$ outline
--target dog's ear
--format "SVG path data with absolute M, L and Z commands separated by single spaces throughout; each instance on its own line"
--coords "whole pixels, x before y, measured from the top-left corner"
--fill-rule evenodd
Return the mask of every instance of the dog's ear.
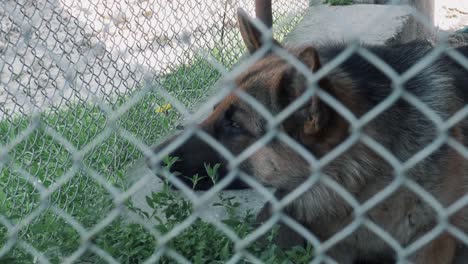
M 316 95 L 311 97 L 310 101 L 303 106 L 297 114 L 301 117 L 298 119 L 302 121 L 304 135 L 309 136 L 313 136 L 324 130 L 329 122 L 332 111 L 330 107 L 320 100 L 318 96 Z M 285 107 L 301 96 L 309 87 L 307 83 L 306 78 L 301 72 L 291 65 L 290 68 L 285 71 L 281 79 L 280 86 L 280 92 L 283 93 L 279 95 L 283 107 Z M 313 47 L 308 47 L 299 52 L 298 59 L 307 66 L 311 73 L 320 69 L 321 65 L 318 53 Z M 329 81 L 325 78 L 318 82 L 318 86 L 322 89 L 330 93 L 332 89 Z
M 249 52 L 253 53 L 259 49 L 260 49 L 263 44 L 262 31 L 252 22 L 253 18 L 248 15 L 242 8 L 238 8 L 237 12 L 239 28 L 241 35 L 246 46 Z M 279 42 L 273 39 L 269 39 L 276 45 L 280 46 Z
M 298 58 L 309 68 L 311 72 L 315 72 L 320 69 L 321 65 L 318 53 L 315 48 L 311 47 L 306 47 L 299 53 Z

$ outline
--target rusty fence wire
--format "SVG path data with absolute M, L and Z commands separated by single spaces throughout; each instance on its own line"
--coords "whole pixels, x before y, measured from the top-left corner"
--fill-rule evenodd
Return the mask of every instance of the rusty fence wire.
M 239 6 L 253 13 L 253 1 L 189 0 L 181 1 L 131 0 L 120 1 L 102 0 L 3 0 L 0 5 L 0 262 L 11 263 L 102 263 L 190 263 L 192 258 L 178 251 L 171 242 L 179 236 L 190 242 L 190 234 L 184 233 L 193 225 L 199 225 L 203 206 L 221 191 L 222 187 L 235 177 L 240 177 L 276 208 L 282 208 L 320 181 L 349 202 L 356 214 L 352 222 L 327 241 L 321 242 L 297 222 L 278 210 L 265 224 L 241 237 L 223 221 L 207 220 L 234 244 L 227 263 L 263 263 L 262 258 L 249 251 L 250 244 L 281 220 L 293 229 L 303 234 L 314 249 L 312 263 L 334 263 L 326 251 L 361 226 L 365 226 L 384 240 L 397 252 L 398 261 L 403 264 L 411 254 L 445 230 L 468 244 L 468 237 L 446 221 L 440 221 L 436 227 L 405 249 L 387 233 L 365 216 L 365 212 L 388 197 L 401 186 L 406 186 L 432 207 L 442 220 L 465 205 L 466 197 L 448 208 L 442 206 L 413 180 L 404 177 L 404 171 L 428 156 L 442 144 L 447 143 L 468 158 L 468 150 L 441 132 L 433 142 L 408 161 L 402 162 L 360 129 L 386 110 L 399 98 L 418 108 L 442 132 L 466 117 L 468 108 L 464 108 L 445 121 L 417 98 L 404 90 L 404 83 L 444 53 L 468 70 L 468 60 L 443 42 L 409 70 L 401 75 L 368 50 L 353 42 L 337 57 L 313 74 L 294 56 L 270 43 L 238 64 L 245 51 L 238 31 L 235 12 Z M 206 116 L 218 102 L 235 88 L 232 80 L 270 50 L 304 73 L 313 88 L 275 117 L 258 102 L 240 91 L 238 95 L 267 119 L 271 129 L 258 141 L 236 157 L 214 139 L 194 126 L 188 126 L 169 148 L 177 148 L 193 134 L 205 140 L 229 161 L 233 169 L 216 187 L 200 195 L 182 186 L 182 192 L 189 204 L 179 203 L 177 209 L 195 208 L 179 222 L 163 232 L 146 219 L 147 215 L 130 203 L 131 197 L 153 181 L 154 175 L 142 175 L 128 184 L 126 171 L 144 156 L 152 156 L 156 160 L 162 160 L 169 150 L 153 153 L 150 147 L 175 129 L 182 119 L 187 125 Z M 393 82 L 393 93 L 371 111 L 358 118 L 339 102 L 318 87 L 317 81 L 354 54 L 358 54 L 380 69 Z M 324 102 L 343 116 L 351 126 L 351 135 L 334 150 L 320 159 L 312 156 L 286 134 L 274 128 L 314 95 L 318 95 Z M 235 166 L 273 139 L 278 140 L 294 149 L 318 170 L 305 183 L 281 200 L 276 199 L 269 190 L 241 171 Z M 321 169 L 357 142 L 361 142 L 387 161 L 395 171 L 395 180 L 372 198 L 361 204 L 339 184 L 320 173 Z M 279 1 L 273 1 L 275 38 L 281 40 L 295 26 L 309 5 L 309 1 Z M 136 241 L 112 232 L 121 232 L 120 227 L 127 234 L 140 235 Z M 415 10 L 414 16 L 429 28 L 428 24 Z M 143 253 L 138 250 L 151 243 L 156 245 Z M 177 178 L 169 177 L 172 184 L 181 186 Z M 135 225 L 127 225 L 129 213 Z M 272 33 L 259 25 L 266 35 Z M 217 83 L 220 78 L 228 82 Z

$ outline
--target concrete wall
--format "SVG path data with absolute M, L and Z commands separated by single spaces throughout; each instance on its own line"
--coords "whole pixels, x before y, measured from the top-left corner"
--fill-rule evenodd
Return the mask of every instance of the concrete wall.
M 425 16 L 432 25 L 441 30 L 448 31 L 455 31 L 464 27 L 468 27 L 468 0 L 392 0 L 354 0 L 354 3 L 369 4 L 391 4 L 389 3 L 408 4 L 413 6 Z M 321 4 L 325 2 L 325 0 L 310 0 L 310 4 L 313 5 Z
M 453 31 L 457 30 L 464 27 L 468 27 L 468 0 L 434 0 L 434 22 L 435 26 L 442 30 Z
M 408 2 L 423 14 L 437 29 L 447 31 L 455 31 L 464 27 L 468 27 L 468 0 L 409 0 Z

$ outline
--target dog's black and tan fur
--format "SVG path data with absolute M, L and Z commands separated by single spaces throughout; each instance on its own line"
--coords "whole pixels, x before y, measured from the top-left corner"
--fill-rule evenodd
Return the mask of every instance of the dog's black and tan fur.
M 400 99 L 360 130 L 383 146 L 399 160 L 405 162 L 434 141 L 440 132 L 430 119 L 405 100 Z M 357 117 L 361 117 L 387 98 L 392 92 L 392 81 L 365 59 L 357 55 L 353 55 L 319 82 L 319 86 L 347 108 Z M 468 102 L 468 71 L 446 56 L 441 56 L 403 84 L 405 91 L 415 96 L 443 120 L 447 120 Z M 277 114 L 302 94 L 306 87 L 304 75 L 272 51 L 256 62 L 235 79 L 237 86 L 254 98 L 273 114 Z M 378 154 L 359 141 L 321 170 L 361 202 L 365 202 L 395 180 L 395 169 Z M 299 110 L 282 123 L 278 129 L 284 132 L 317 158 L 324 156 L 350 136 L 350 124 L 331 107 L 314 96 Z M 410 244 L 431 230 L 437 223 L 438 217 L 430 205 L 406 187 L 401 188 L 366 213 L 367 218 L 382 228 L 404 247 Z M 198 126 L 235 155 L 240 153 L 267 132 L 267 122 L 252 106 L 240 99 L 233 93 L 216 106 L 212 114 Z M 444 143 L 429 156 L 403 172 L 406 177 L 412 179 L 433 196 L 442 206 L 448 206 L 468 192 L 467 162 L 458 152 Z M 308 178 L 314 170 L 293 148 L 279 140 L 273 140 L 242 163 L 240 168 L 263 184 L 276 188 L 276 195 L 280 198 L 288 194 Z M 342 229 L 355 218 L 353 208 L 337 193 L 319 182 L 288 206 L 285 211 L 323 241 Z M 391 264 L 396 255 L 392 248 L 367 228 L 361 227 L 326 253 L 340 263 L 355 263 L 360 260 Z M 197 137 L 193 137 L 173 152 L 172 156 L 177 156 L 181 159 L 172 169 L 188 176 L 203 172 L 205 163 L 221 163 L 226 169 L 226 161 L 213 149 Z M 412 42 L 394 46 L 367 46 L 366 48 L 379 57 L 399 73 L 403 73 L 432 51 L 431 44 L 424 42 Z M 448 232 L 443 232 L 410 257 L 410 262 L 424 264 L 452 263 L 458 243 Z M 326 47 L 283 47 L 294 55 L 314 73 L 343 50 L 346 45 L 333 45 Z M 249 50 L 252 54 L 261 47 L 261 35 L 245 14 L 240 10 L 239 21 L 242 35 Z M 467 146 L 468 125 L 464 118 L 447 132 L 450 137 Z M 282 226 L 276 242 L 285 247 L 304 242 L 300 236 Z M 451 223 L 463 230 L 467 230 L 466 212 L 461 210 L 449 218 Z M 267 204 L 258 215 L 259 222 L 263 221 L 271 215 L 270 208 Z M 468 46 L 457 50 L 468 58 Z M 208 182 L 201 182 L 198 187 L 205 190 L 210 187 Z M 229 187 L 236 188 L 244 187 L 240 181 L 236 181 Z M 156 148 L 156 152 L 173 140 L 171 139 Z M 225 169 L 220 172 L 222 176 L 226 174 Z

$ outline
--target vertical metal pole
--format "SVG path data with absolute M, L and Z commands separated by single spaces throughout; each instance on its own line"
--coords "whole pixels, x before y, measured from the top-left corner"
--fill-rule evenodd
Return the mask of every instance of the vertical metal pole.
M 270 0 L 255 0 L 255 7 L 256 17 L 265 24 L 268 28 L 272 28 L 272 1 Z

